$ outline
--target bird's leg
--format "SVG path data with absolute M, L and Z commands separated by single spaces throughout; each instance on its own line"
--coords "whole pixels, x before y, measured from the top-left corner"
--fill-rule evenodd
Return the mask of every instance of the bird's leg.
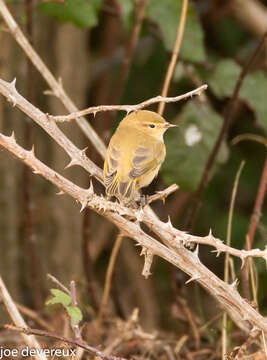
M 135 209 L 139 209 L 138 208 L 137 204 L 135 200 L 131 200 L 121 199 L 119 201 L 123 206 Z
M 140 197 L 140 206 L 141 208 L 145 207 L 148 203 L 148 197 L 149 199 L 148 195 L 146 195 L 142 194 Z

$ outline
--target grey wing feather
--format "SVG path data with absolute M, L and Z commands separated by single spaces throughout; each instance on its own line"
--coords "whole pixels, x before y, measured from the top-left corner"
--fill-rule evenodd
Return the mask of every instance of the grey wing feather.
M 135 152 L 132 161 L 132 166 L 133 166 L 130 172 L 129 173 L 129 177 L 133 179 L 135 179 L 154 169 L 157 165 L 157 161 L 153 156 L 153 155 L 147 148 L 143 147 L 139 147 Z
M 110 186 L 116 174 L 118 168 L 120 155 L 118 150 L 116 148 L 112 147 L 111 148 L 109 154 L 107 157 L 105 164 L 104 173 L 104 178 L 105 186 L 108 187 Z

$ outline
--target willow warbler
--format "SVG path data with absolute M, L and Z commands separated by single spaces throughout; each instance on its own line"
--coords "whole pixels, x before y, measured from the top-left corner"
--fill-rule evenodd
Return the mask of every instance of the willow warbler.
M 176 126 L 165 121 L 161 116 L 156 113 L 151 111 L 141 110 L 130 114 L 123 119 L 111 139 L 108 147 L 105 160 L 103 173 L 104 177 L 104 183 L 107 195 L 116 197 L 123 202 L 130 202 L 136 198 L 138 190 L 150 184 L 154 178 L 158 173 L 159 169 L 165 158 L 166 150 L 163 138 L 164 132 L 170 127 Z

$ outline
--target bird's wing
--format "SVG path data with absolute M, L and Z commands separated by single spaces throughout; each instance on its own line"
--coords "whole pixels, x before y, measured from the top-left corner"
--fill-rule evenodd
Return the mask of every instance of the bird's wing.
M 104 184 L 107 189 L 109 188 L 112 183 L 118 169 L 119 164 L 120 154 L 119 150 L 111 143 L 110 143 L 109 147 L 108 147 L 105 160 L 103 173 L 104 177 Z
M 132 161 L 132 168 L 130 172 L 129 173 L 129 177 L 132 179 L 138 179 L 138 178 L 147 174 L 154 171 L 163 161 L 165 156 L 165 148 L 164 144 L 158 143 L 153 152 L 144 146 L 142 146 L 138 147 L 134 154 Z
M 108 148 L 104 165 L 104 184 L 106 188 L 106 193 L 110 196 L 115 196 L 120 199 L 132 199 L 134 195 L 135 189 L 135 181 L 133 181 L 127 176 L 122 178 L 120 174 L 118 174 L 118 170 L 121 158 L 121 152 L 115 147 L 111 141 Z
M 159 145 L 158 150 L 155 154 L 144 146 L 139 145 L 139 146 L 134 153 L 131 162 L 131 167 L 127 170 L 125 165 L 123 177 L 118 173 L 118 169 L 120 161 L 120 152 L 111 142 L 107 151 L 104 167 L 104 182 L 106 189 L 106 193 L 110 196 L 115 196 L 121 199 L 132 199 L 135 193 L 136 183 L 143 176 L 152 172 L 160 165 L 164 158 L 165 151 L 162 159 L 162 150 Z M 129 170 L 129 173 L 124 172 Z M 165 150 L 164 144 L 163 146 Z

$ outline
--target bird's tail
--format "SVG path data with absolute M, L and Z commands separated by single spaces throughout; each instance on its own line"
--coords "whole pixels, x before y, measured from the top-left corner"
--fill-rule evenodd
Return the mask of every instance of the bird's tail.
M 121 200 L 132 200 L 134 197 L 136 185 L 136 180 L 122 181 L 121 182 L 117 175 L 116 173 L 111 183 L 106 187 L 106 192 L 108 196 L 114 196 Z

